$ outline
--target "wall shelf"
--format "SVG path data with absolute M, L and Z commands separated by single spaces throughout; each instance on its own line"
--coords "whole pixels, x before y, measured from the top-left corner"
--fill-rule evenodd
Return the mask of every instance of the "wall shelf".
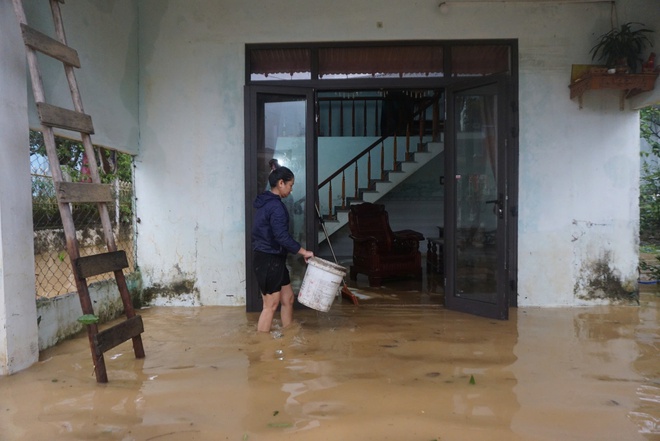
M 570 82 L 570 99 L 578 97 L 579 108 L 582 109 L 582 96 L 588 90 L 612 89 L 621 91 L 619 103 L 620 110 L 624 110 L 624 99 L 629 98 L 645 91 L 653 90 L 659 73 L 655 72 L 635 74 L 621 73 L 615 73 L 611 74 L 606 72 L 589 71 Z

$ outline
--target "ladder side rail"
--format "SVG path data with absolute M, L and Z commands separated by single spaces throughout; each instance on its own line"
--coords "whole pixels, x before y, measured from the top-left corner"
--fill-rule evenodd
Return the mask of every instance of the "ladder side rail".
M 79 251 L 70 204 L 58 201 L 58 206 L 62 220 L 66 241 L 66 246 L 75 280 L 83 313 L 90 314 L 94 313 L 86 282 L 75 275 L 74 263 L 79 256 Z M 45 102 L 45 95 L 35 50 L 26 45 L 26 54 L 35 102 Z M 43 126 L 44 140 L 54 182 L 62 182 L 63 178 L 57 155 L 53 127 Z M 107 375 L 103 358 L 96 355 L 94 337 L 98 332 L 98 327 L 95 323 L 87 326 L 88 339 L 92 350 L 92 358 L 97 379 L 100 382 L 107 382 Z M 21 0 L 12 0 L 16 16 L 21 24 L 27 24 Z
M 97 203 L 103 228 L 107 248 L 109 252 L 117 251 L 117 248 L 106 202 L 105 203 Z M 124 275 L 122 271 L 116 271 L 115 276 L 120 295 L 124 308 L 124 312 L 127 318 L 132 318 L 136 316 L 127 287 Z M 73 67 L 64 63 L 64 67 L 72 98 L 75 111 L 85 114 L 84 109 Z M 87 156 L 89 159 L 88 163 L 93 183 L 101 183 L 93 145 L 90 134 L 85 133 L 81 133 L 82 140 Z M 58 0 L 50 0 L 51 9 L 57 37 L 62 44 L 67 45 L 63 22 Z M 136 358 L 144 358 L 144 351 L 141 336 L 132 337 L 134 351 Z
M 106 202 L 98 205 L 108 252 L 117 252 L 117 248 Z M 130 319 L 136 316 L 128 290 L 123 271 L 115 271 L 115 278 L 118 286 L 126 317 Z M 101 183 L 95 154 L 90 135 L 86 133 L 81 133 L 82 140 L 87 156 L 89 159 L 88 163 L 93 183 Z M 64 64 L 65 71 L 71 94 L 75 110 L 84 114 L 84 109 L 73 67 L 66 64 Z M 61 43 L 67 45 L 63 22 L 59 5 L 59 0 L 50 0 L 51 8 L 56 34 Z M 144 358 L 145 356 L 140 334 L 132 338 L 133 345 L 136 358 Z
M 127 319 L 132 319 L 139 316 L 135 313 L 128 290 L 124 274 L 122 270 L 119 270 L 114 272 L 117 283 Z M 145 353 L 140 333 L 137 335 L 132 337 L 133 350 L 136 358 L 145 358 Z

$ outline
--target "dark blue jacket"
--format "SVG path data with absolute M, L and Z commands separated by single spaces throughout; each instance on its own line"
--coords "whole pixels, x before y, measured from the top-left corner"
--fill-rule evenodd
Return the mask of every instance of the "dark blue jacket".
M 289 233 L 289 214 L 279 195 L 274 194 L 270 191 L 265 191 L 257 196 L 252 206 L 256 208 L 252 230 L 252 246 L 253 250 L 271 254 L 277 254 L 286 255 L 287 252 L 295 254 L 300 250 L 301 245 L 293 239 Z

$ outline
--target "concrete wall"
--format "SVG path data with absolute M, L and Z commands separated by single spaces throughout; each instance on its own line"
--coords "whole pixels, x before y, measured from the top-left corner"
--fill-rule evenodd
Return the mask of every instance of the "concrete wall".
M 10 374 L 26 367 L 38 360 L 38 352 L 79 329 L 80 303 L 75 295 L 65 296 L 52 303 L 59 307 L 51 307 L 50 301 L 36 306 L 31 199 L 30 164 L 28 150 L 28 127 L 39 128 L 27 75 L 25 52 L 11 0 L 0 0 L 0 151 L 2 155 L 0 162 L 0 375 Z M 135 0 L 87 1 L 63 5 L 63 16 L 69 44 L 77 50 L 83 66 L 77 75 L 86 113 L 92 115 L 97 133 L 92 137 L 95 143 L 136 154 L 139 140 L 137 112 L 138 98 L 137 8 Z M 68 108 L 73 108 L 62 65 L 40 55 L 39 60 L 48 102 Z M 24 0 L 29 25 L 52 36 L 53 28 L 48 1 Z M 89 287 L 91 295 L 101 306 L 100 313 L 109 318 L 117 309 L 112 300 L 106 300 L 108 286 Z M 70 137 L 70 132 L 59 132 Z
M 61 8 L 68 45 L 77 50 L 82 67 L 76 70 L 76 76 L 84 106 L 85 113 L 91 115 L 96 134 L 92 136 L 93 143 L 133 154 L 137 153 L 139 142 L 138 115 L 138 83 L 137 79 L 138 59 L 137 37 L 138 33 L 137 0 L 86 0 L 62 4 Z M 40 68 L 48 75 L 42 75 L 46 97 L 49 103 L 71 109 L 73 106 L 62 64 L 39 54 Z M 30 26 L 54 38 L 54 29 L 48 1 L 38 0 L 24 0 L 24 9 Z M 40 125 L 35 109 L 31 89 L 29 90 L 30 127 L 39 129 Z M 78 132 L 58 131 L 63 136 L 80 139 Z M 10 10 L 12 20 L 14 10 Z
M 29 157 L 27 153 L 28 138 L 25 57 L 18 26 L 15 20 L 10 1 L 2 0 L 0 4 L 0 27 L 2 34 L 0 42 L 0 146 L 2 157 L 0 161 L 0 375 L 11 374 L 28 366 L 38 360 L 34 264 L 32 245 L 32 226 Z
M 377 9 L 367 0 L 261 2 L 238 0 L 217 2 L 170 0 L 148 0 L 140 2 L 140 109 L 141 149 L 137 169 L 140 225 L 139 236 L 139 260 L 147 286 L 184 286 L 204 304 L 236 305 L 245 302 L 243 159 L 243 124 L 244 44 L 258 42 L 502 38 L 520 39 L 520 160 L 519 275 L 520 305 L 573 305 L 585 302 L 582 298 L 602 295 L 595 284 L 604 271 L 627 289 L 634 290 L 637 263 L 639 144 L 637 112 L 618 110 L 618 93 L 613 91 L 587 92 L 582 111 L 569 97 L 570 65 L 591 63 L 589 49 L 610 24 L 610 3 L 575 2 L 450 2 L 448 12 L 442 15 L 435 0 L 408 3 L 392 0 L 380 2 Z M 654 0 L 621 0 L 618 20 L 658 23 Z
M 39 299 L 37 303 L 38 341 L 39 350 L 49 348 L 79 332 L 84 331 L 84 326 L 77 320 L 82 314 L 79 297 L 75 292 L 51 298 Z M 99 317 L 101 324 L 123 315 L 123 304 L 119 295 L 115 279 L 111 279 L 90 284 L 89 288 L 90 298 L 94 306 L 95 315 Z M 138 299 L 141 288 L 141 278 L 139 272 L 127 275 L 127 286 L 133 298 Z
M 406 3 L 395 0 L 382 1 L 376 11 L 368 0 L 260 2 L 253 0 L 202 1 L 166 0 L 91 0 L 62 5 L 69 43 L 79 51 L 83 66 L 77 73 L 86 110 L 94 118 L 97 134 L 92 138 L 96 143 L 135 153 L 140 145 L 136 174 L 139 226 L 138 251 L 145 289 L 204 304 L 241 305 L 245 303 L 243 119 L 244 44 L 260 42 L 500 38 L 520 39 L 520 156 L 519 281 L 520 305 L 571 305 L 601 301 L 583 299 L 598 293 L 597 281 L 606 276 L 631 289 L 637 276 L 637 184 L 639 176 L 638 114 L 629 109 L 660 100 L 659 90 L 637 97 L 619 112 L 617 91 L 587 92 L 582 111 L 567 95 L 571 64 L 590 63 L 589 50 L 597 37 L 610 27 L 610 4 L 606 2 L 451 2 L 445 15 L 434 0 Z M 37 126 L 27 103 L 24 51 L 9 0 L 0 0 L 0 49 L 3 62 L 0 67 L 0 142 L 3 154 L 0 169 L 0 373 L 12 372 L 36 360 L 37 343 L 30 219 L 29 155 L 15 146 L 27 145 L 28 112 Z M 660 11 L 654 0 L 618 0 L 619 21 L 660 22 Z M 71 107 L 61 67 L 44 61 L 44 80 L 50 103 Z M 50 20 L 45 2 L 25 0 L 29 23 L 49 34 Z

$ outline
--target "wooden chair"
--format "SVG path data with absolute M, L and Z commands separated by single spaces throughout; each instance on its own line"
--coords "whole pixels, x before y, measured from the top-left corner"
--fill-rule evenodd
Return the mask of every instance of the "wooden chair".
M 383 279 L 408 276 L 417 277 L 422 277 L 421 254 L 419 250 L 419 242 L 425 238 L 421 233 L 410 230 L 404 230 L 393 232 L 390 227 L 388 214 L 383 204 L 362 203 L 350 206 L 349 219 L 350 236 L 353 241 L 353 263 L 350 267 L 349 275 L 352 280 L 356 280 L 359 273 L 367 275 L 369 280 L 369 285 L 373 287 L 381 286 Z

